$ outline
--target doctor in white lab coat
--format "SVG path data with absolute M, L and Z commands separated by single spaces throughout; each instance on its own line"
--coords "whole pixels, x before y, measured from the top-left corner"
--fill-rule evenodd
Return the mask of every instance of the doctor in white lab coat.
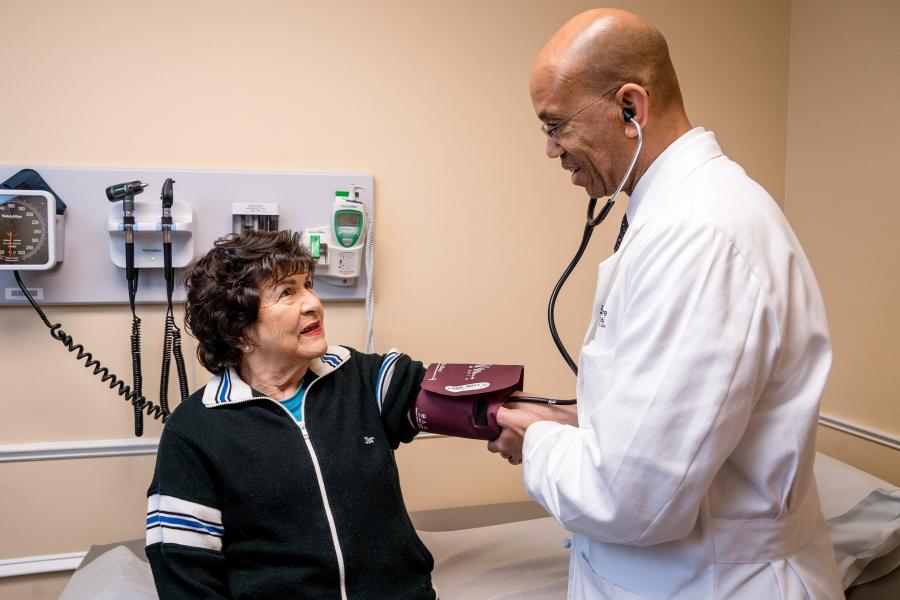
M 623 177 L 636 146 L 636 128 L 622 117 L 626 108 L 643 127 L 644 146 L 626 190 L 630 200 L 616 252 L 600 265 L 592 319 L 581 351 L 577 384 L 577 427 L 547 420 L 547 408 L 502 408 L 498 420 L 506 429 L 490 448 L 523 465 L 525 485 L 530 495 L 573 533 L 568 596 L 575 599 L 843 599 L 843 595 L 813 476 L 814 443 L 820 396 L 830 368 L 831 354 L 824 306 L 813 272 L 790 226 L 771 197 L 719 148 L 713 133 L 689 125 L 664 38 L 655 28 L 627 12 L 599 9 L 576 16 L 552 38 L 537 59 L 531 82 L 532 101 L 548 133 L 547 153 L 571 173 L 572 182 L 596 197 L 608 196 Z

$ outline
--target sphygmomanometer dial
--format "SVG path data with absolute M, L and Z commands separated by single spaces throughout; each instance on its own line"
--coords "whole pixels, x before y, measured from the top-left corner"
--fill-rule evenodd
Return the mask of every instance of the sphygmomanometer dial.
M 46 196 L 16 196 L 7 201 L 0 203 L 0 264 L 13 265 L 40 265 L 48 262 L 49 240 L 47 218 L 48 211 Z

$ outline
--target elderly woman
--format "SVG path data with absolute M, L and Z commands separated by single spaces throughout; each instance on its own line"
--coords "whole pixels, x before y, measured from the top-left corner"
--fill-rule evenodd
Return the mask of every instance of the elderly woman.
M 171 414 L 160 441 L 155 473 L 148 494 L 147 553 L 161 598 L 435 599 L 431 582 L 433 558 L 417 536 L 404 507 L 393 450 L 417 434 L 407 416 L 425 369 L 402 354 L 373 355 L 326 343 L 324 309 L 312 287 L 313 262 L 300 245 L 297 233 L 248 232 L 222 238 L 186 274 L 186 324 L 198 341 L 198 359 L 215 376 Z

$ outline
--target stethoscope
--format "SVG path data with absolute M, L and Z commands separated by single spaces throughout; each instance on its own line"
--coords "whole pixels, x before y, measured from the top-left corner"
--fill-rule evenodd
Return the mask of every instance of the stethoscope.
M 617 197 L 632 174 L 643 143 L 642 128 L 634 118 L 634 111 L 627 107 L 623 112 L 626 122 L 630 121 L 637 129 L 638 141 L 636 149 L 626 172 L 614 193 L 607 201 L 598 214 L 594 214 L 597 202 L 597 198 L 592 197 L 589 199 L 586 222 L 581 243 L 573 259 L 565 270 L 551 293 L 548 306 L 548 323 L 553 340 L 563 358 L 577 377 L 578 368 L 565 347 L 558 334 L 555 322 L 555 308 L 557 297 L 567 279 L 580 260 L 586 248 L 595 227 L 605 220 L 615 203 Z M 568 401 L 557 401 L 557 403 L 570 402 Z
M 588 244 L 595 227 L 605 220 L 615 203 L 616 199 L 631 175 L 642 147 L 643 140 L 641 127 L 634 118 L 634 112 L 626 107 L 623 112 L 626 121 L 630 121 L 637 128 L 638 138 L 638 144 L 625 174 L 614 193 L 609 198 L 598 214 L 594 215 L 598 198 L 589 198 L 585 227 L 580 245 L 575 255 L 556 284 L 550 296 L 548 307 L 548 322 L 552 338 L 558 350 L 572 371 L 577 376 L 578 368 L 568 352 L 558 334 L 555 322 L 555 306 L 558 295 L 567 279 L 580 260 Z M 509 401 L 555 405 L 576 405 L 577 400 L 561 400 L 530 396 L 515 396 Z

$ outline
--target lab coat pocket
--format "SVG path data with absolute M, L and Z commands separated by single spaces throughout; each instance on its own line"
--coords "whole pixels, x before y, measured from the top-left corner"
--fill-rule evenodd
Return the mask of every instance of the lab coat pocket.
M 607 391 L 611 387 L 613 380 L 613 368 L 616 350 L 604 349 L 596 341 L 583 347 L 579 362 L 579 370 L 577 380 L 577 398 L 580 406 L 591 407 L 597 406 L 603 399 Z
M 575 588 L 574 599 L 605 600 L 659 600 L 654 597 L 637 594 L 624 589 L 604 578 L 595 571 L 584 551 L 578 551 L 577 556 L 578 573 L 572 579 Z

